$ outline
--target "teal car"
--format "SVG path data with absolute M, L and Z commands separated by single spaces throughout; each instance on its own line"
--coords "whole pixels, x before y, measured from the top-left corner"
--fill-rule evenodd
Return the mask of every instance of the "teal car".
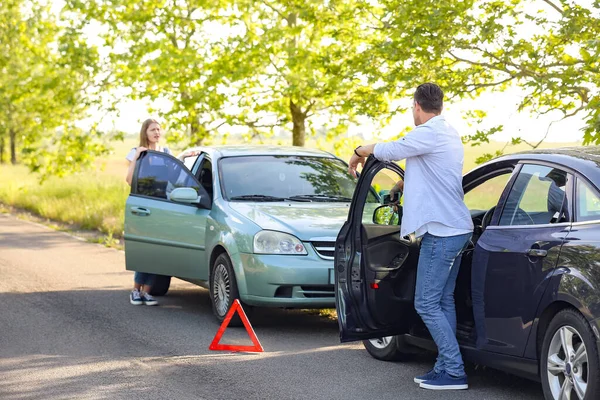
M 327 152 L 294 147 L 240 146 L 196 147 L 199 156 L 186 160 L 187 166 L 175 158 L 164 153 L 148 151 L 137 161 L 125 215 L 125 249 L 127 270 L 159 274 L 152 290 L 155 295 L 166 295 L 172 276 L 209 289 L 214 313 L 222 321 L 234 300 L 238 297 L 245 305 L 256 306 L 302 308 L 327 308 L 335 306 L 333 261 L 335 240 L 347 217 L 356 182 L 348 173 L 346 163 Z M 379 203 L 377 194 L 373 194 L 372 203 Z

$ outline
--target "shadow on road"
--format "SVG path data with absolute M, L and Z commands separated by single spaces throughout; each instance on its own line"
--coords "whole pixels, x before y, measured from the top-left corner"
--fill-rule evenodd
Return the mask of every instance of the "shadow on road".
M 266 352 L 261 354 L 234 354 L 207 350 L 219 326 L 213 316 L 207 290 L 176 285 L 169 295 L 161 298 L 160 307 L 130 306 L 126 290 L 77 290 L 25 293 L 0 293 L 0 377 L 0 398 L 5 399 L 124 399 L 135 398 L 166 399 L 304 399 L 308 397 L 316 399 L 429 399 L 433 395 L 412 384 L 412 377 L 429 369 L 434 359 L 432 354 L 421 355 L 407 363 L 387 363 L 374 360 L 357 344 L 339 345 L 336 321 L 299 310 L 257 309 L 251 313 L 251 322 Z M 461 394 L 460 399 L 541 399 L 540 385 L 498 371 L 478 369 L 469 364 L 468 369 L 472 390 Z M 229 328 L 223 340 L 246 343 L 247 337 L 243 328 Z

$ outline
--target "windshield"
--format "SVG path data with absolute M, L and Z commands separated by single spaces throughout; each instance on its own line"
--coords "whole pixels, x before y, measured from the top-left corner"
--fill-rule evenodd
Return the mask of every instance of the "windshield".
M 347 166 L 339 160 L 333 158 L 298 156 L 246 156 L 224 158 L 220 161 L 220 165 L 223 189 L 225 197 L 230 200 L 241 201 L 281 201 L 285 200 L 308 201 L 350 201 L 356 185 L 356 181 L 347 171 Z

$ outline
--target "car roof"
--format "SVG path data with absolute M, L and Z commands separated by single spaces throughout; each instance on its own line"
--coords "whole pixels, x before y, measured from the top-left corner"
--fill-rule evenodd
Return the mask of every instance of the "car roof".
M 332 154 L 322 150 L 301 147 L 291 146 L 257 145 L 224 145 L 220 146 L 204 146 L 192 148 L 195 150 L 205 151 L 214 158 L 218 158 L 242 156 L 280 155 L 291 156 L 309 156 L 316 157 L 337 158 Z
M 578 146 L 576 147 L 570 147 L 547 149 L 539 149 L 521 152 L 503 156 L 486 163 L 486 165 L 494 164 L 503 161 L 508 161 L 512 160 L 516 162 L 520 160 L 541 161 L 559 165 L 578 172 L 593 182 L 598 186 L 600 185 L 600 146 Z

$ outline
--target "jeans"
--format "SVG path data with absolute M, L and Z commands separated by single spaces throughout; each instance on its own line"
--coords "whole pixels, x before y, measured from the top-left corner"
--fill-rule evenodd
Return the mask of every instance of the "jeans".
M 454 300 L 454 292 L 456 281 L 460 267 L 462 253 L 471 238 L 471 233 L 447 237 L 439 237 L 426 233 L 422 239 L 418 266 L 415 299 L 415 308 L 430 332 L 438 348 L 438 357 L 434 368 L 436 372 L 445 371 L 452 376 L 461 377 L 465 375 L 463 362 L 456 336 L 456 312 Z
M 154 284 L 155 274 L 150 273 L 138 272 L 136 271 L 134 274 L 134 282 L 137 284 L 150 286 L 150 287 Z

